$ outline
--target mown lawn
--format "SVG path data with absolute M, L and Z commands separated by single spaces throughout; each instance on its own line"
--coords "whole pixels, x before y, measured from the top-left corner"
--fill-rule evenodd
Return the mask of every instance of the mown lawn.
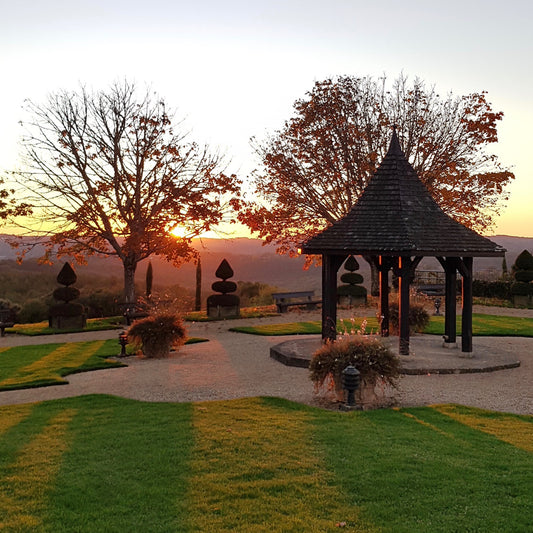
M 342 530 L 364 532 L 529 532 L 533 512 L 533 418 L 449 405 L 422 408 L 343 413 L 320 410 L 277 399 L 250 399 L 192 404 L 145 403 L 112 397 L 95 395 L 33 404 L 0 407 L 0 530 L 38 532 L 254 532 L 322 532 Z
M 473 336 L 510 336 L 533 337 L 533 318 L 502 316 L 483 314 L 473 314 Z M 304 334 L 321 334 L 321 321 L 310 321 L 308 322 L 296 322 L 280 324 L 234 327 L 229 330 L 244 333 L 270 336 Z M 358 318 L 339 320 L 337 324 L 337 332 L 357 333 L 361 328 L 363 320 L 367 320 L 366 333 L 377 332 L 379 327 L 377 319 L 372 317 L 367 319 L 356 317 Z M 444 335 L 444 316 L 431 316 L 429 325 L 422 333 L 438 335 Z M 457 319 L 457 334 L 461 333 L 461 318 L 460 315 Z
M 122 363 L 106 358 L 120 354 L 120 347 L 115 339 L 108 340 L 67 343 L 56 343 L 37 345 L 19 346 L 0 349 L 0 390 L 6 390 L 63 384 L 69 383 L 64 377 L 74 373 L 114 367 L 126 366 Z
M 97 331 L 115 329 L 123 329 L 127 326 L 124 325 L 124 318 L 120 316 L 115 317 L 88 319 L 85 328 L 64 329 L 60 330 L 54 328 L 50 328 L 47 321 L 38 323 L 18 324 L 11 328 L 6 328 L 6 333 L 15 333 L 28 336 L 49 335 L 60 333 L 72 333 L 90 331 Z
M 108 340 L 66 343 L 56 343 L 0 348 L 0 390 L 6 390 L 30 388 L 69 383 L 64 377 L 76 373 L 108 368 L 126 366 L 124 363 L 107 358 L 119 356 L 120 350 L 118 340 L 110 339 Z M 187 338 L 186 344 L 193 344 L 207 341 L 207 339 L 195 337 Z M 127 345 L 126 350 L 128 355 L 134 354 L 138 348 L 132 345 Z

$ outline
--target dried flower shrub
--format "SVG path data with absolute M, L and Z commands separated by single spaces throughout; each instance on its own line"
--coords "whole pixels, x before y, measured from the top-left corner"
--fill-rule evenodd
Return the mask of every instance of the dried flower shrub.
M 411 333 L 420 333 L 429 325 L 430 317 L 424 305 L 419 303 L 410 303 L 409 310 L 409 325 Z M 397 335 L 399 331 L 399 308 L 397 302 L 391 302 L 389 306 L 389 318 L 390 334 Z
M 310 363 L 310 379 L 314 382 L 317 389 L 325 385 L 328 380 L 333 380 L 336 390 L 342 390 L 341 378 L 343 370 L 349 365 L 353 365 L 360 373 L 361 383 L 365 385 L 374 385 L 381 381 L 394 387 L 400 375 L 400 359 L 376 336 L 352 335 L 354 336 L 343 336 L 335 341 L 326 343 L 314 353 Z
M 135 321 L 127 331 L 129 343 L 140 345 L 143 352 L 146 357 L 153 358 L 167 357 L 172 346 L 176 348 L 184 343 L 186 339 L 186 331 L 181 318 L 174 314 L 158 314 Z

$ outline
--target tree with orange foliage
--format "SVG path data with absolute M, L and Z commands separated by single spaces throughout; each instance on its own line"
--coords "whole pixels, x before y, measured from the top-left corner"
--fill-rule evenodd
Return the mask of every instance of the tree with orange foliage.
M 443 98 L 417 78 L 410 84 L 405 76 L 400 76 L 388 91 L 386 79 L 360 78 L 345 76 L 317 82 L 304 99 L 297 100 L 294 105 L 295 115 L 286 122 L 283 128 L 260 142 L 253 140 L 255 150 L 263 165 L 263 171 L 253 173 L 256 195 L 263 200 L 261 204 L 248 204 L 238 218 L 269 243 L 277 244 L 279 253 L 294 253 L 302 241 L 344 216 L 355 203 L 386 153 L 390 141 L 392 126 L 396 125 L 401 144 L 405 154 L 442 209 L 456 220 L 478 231 L 488 228 L 507 196 L 505 187 L 515 176 L 500 164 L 496 156 L 486 152 L 487 145 L 497 142 L 497 122 L 503 118 L 503 112 L 494 112 L 487 101 L 485 92 L 456 97 L 450 94 Z
M 5 221 L 14 217 L 25 216 L 31 214 L 31 206 L 27 203 L 18 201 L 15 196 L 15 190 L 11 188 L 12 189 L 0 189 L 0 220 Z M 5 180 L 0 178 L 0 186 L 5 185 Z
M 237 206 L 240 184 L 236 176 L 223 174 L 222 157 L 187 140 L 187 135 L 174 133 L 171 118 L 162 99 L 147 92 L 139 98 L 134 84 L 124 82 L 112 85 L 108 91 L 90 93 L 84 88 L 77 92 L 60 92 L 50 96 L 46 104 L 27 103 L 31 118 L 26 124 L 26 134 L 22 140 L 25 151 L 25 168 L 18 173 L 18 182 L 28 190 L 28 196 L 48 237 L 46 254 L 71 255 L 82 261 L 87 255 L 100 254 L 119 257 L 124 267 L 124 297 L 127 304 L 135 302 L 134 275 L 139 262 L 153 255 L 161 256 L 177 265 L 192 258 L 195 254 L 189 239 L 217 225 L 230 205 Z M 188 237 L 179 238 L 170 233 L 177 225 L 186 229 Z

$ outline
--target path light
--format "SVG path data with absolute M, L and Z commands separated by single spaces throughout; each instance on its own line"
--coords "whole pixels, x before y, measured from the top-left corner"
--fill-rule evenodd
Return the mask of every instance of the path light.
M 127 355 L 126 350 L 126 346 L 128 343 L 128 336 L 126 332 L 122 331 L 119 335 L 119 343 L 121 347 L 121 352 L 118 357 L 124 357 Z
M 342 385 L 343 389 L 347 391 L 347 401 L 346 403 L 347 407 L 355 407 L 355 392 L 359 386 L 360 382 L 360 372 L 352 365 L 348 365 L 342 372 Z
M 440 315 L 440 312 L 441 300 L 440 298 L 436 298 L 434 302 L 435 308 L 435 315 Z

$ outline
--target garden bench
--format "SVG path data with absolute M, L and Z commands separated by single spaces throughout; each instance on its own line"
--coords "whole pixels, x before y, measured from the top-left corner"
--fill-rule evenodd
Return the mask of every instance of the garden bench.
M 296 306 L 304 306 L 308 310 L 316 309 L 316 305 L 322 303 L 322 301 L 313 299 L 314 297 L 314 291 L 296 291 L 294 292 L 289 292 L 273 293 L 272 295 L 278 310 L 278 312 L 283 313 L 287 311 L 289 307 Z
M 139 308 L 135 306 L 130 306 L 125 309 L 123 315 L 126 319 L 126 323 L 128 326 L 132 324 L 133 321 L 140 319 L 145 318 L 149 316 L 147 311 Z
M 4 337 L 5 335 L 5 328 L 13 327 L 15 322 L 14 321 L 14 317 L 12 309 L 0 309 L 0 328 L 1 336 Z

